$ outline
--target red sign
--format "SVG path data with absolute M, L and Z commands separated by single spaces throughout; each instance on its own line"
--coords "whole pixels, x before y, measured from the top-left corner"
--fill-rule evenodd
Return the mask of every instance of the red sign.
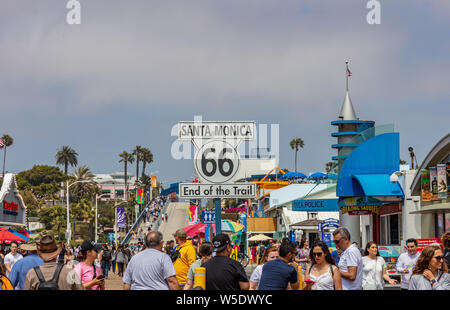
M 4 209 L 3 213 L 5 214 L 18 215 L 18 208 L 19 206 L 13 202 L 10 203 L 5 200 L 3 202 L 3 209 Z
M 428 239 L 416 239 L 418 244 L 418 246 L 417 251 L 420 252 L 426 247 L 434 243 L 439 243 L 442 249 L 442 243 L 441 239 L 437 238 L 430 238 Z M 407 249 L 405 245 L 405 250 Z

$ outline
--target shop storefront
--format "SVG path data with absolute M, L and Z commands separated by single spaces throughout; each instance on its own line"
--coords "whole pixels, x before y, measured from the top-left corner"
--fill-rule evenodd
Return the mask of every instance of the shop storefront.
M 0 192 L 0 226 L 2 227 L 9 228 L 15 226 L 26 226 L 26 207 L 17 187 L 16 179 L 14 174 L 9 173 L 4 175 L 5 177 Z
M 341 225 L 348 228 L 351 234 L 352 240 L 358 242 L 363 248 L 368 241 L 374 241 L 378 244 L 400 246 L 402 238 L 402 220 L 401 216 L 403 200 L 405 196 L 402 188 L 399 182 L 391 182 L 390 176 L 399 170 L 399 133 L 385 133 L 371 138 L 360 144 L 346 159 L 339 174 L 336 193 L 339 198 L 339 202 Z
M 413 180 L 411 187 L 411 192 L 420 197 L 420 209 L 410 212 L 412 214 L 419 214 L 422 216 L 421 227 L 423 238 L 440 238 L 444 232 L 450 230 L 450 138 L 450 134 L 447 134 L 432 148 L 425 158 Z

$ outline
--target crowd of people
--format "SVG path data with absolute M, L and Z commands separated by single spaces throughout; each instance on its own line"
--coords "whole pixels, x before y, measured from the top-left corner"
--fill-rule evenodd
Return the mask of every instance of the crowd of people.
M 136 246 L 99 244 L 86 240 L 79 246 L 73 249 L 56 242 L 52 235 L 45 235 L 39 239 L 35 238 L 20 246 L 12 241 L 9 254 L 0 256 L 1 289 L 33 290 L 44 289 L 103 290 L 110 271 L 117 272 L 123 281 L 123 290 L 197 290 L 202 288 L 195 286 L 195 268 L 204 267 L 206 271 L 205 290 L 296 290 L 300 287 L 304 290 L 382 290 L 385 285 L 394 285 L 398 282 L 387 274 L 385 262 L 378 250 L 378 245 L 374 242 L 369 242 L 364 249 L 360 249 L 351 239 L 349 231 L 342 227 L 333 231 L 333 240 L 338 251 L 333 255 L 325 242 L 317 240 L 310 247 L 307 239 L 302 239 L 298 245 L 287 238 L 267 243 L 257 249 L 262 252 L 260 263 L 248 278 L 244 267 L 230 256 L 234 247 L 228 234 L 218 234 L 209 242 L 203 242 L 198 246 L 189 238 L 184 230 L 180 229 L 175 232 L 174 239 L 164 243 L 162 233 L 150 230 Z M 401 288 L 405 290 L 450 290 L 450 275 L 448 269 L 450 257 L 450 231 L 442 236 L 444 250 L 437 244 L 427 246 L 419 254 L 417 240 L 409 238 L 406 242 L 407 251 L 399 256 L 395 269 L 401 276 Z

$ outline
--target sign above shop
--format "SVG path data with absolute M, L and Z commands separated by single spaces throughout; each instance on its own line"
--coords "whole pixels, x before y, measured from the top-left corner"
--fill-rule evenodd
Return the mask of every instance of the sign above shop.
M 379 208 L 383 203 L 377 199 L 372 198 L 368 197 L 351 197 L 349 198 L 340 199 L 338 203 L 340 209 L 343 214 L 348 213 L 351 215 L 365 215 L 374 213 L 378 213 Z
M 332 212 L 333 211 L 339 211 L 338 201 L 337 197 L 336 199 L 316 199 L 298 200 L 294 200 L 292 203 L 292 210 L 295 211 L 305 211 L 309 212 L 324 211 Z

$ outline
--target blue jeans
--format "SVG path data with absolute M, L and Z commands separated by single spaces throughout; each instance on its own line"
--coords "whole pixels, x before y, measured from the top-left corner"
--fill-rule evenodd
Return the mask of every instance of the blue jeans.
M 102 266 L 103 276 L 104 274 L 105 278 L 108 278 L 108 274 L 110 267 L 110 262 L 108 261 L 102 261 Z

